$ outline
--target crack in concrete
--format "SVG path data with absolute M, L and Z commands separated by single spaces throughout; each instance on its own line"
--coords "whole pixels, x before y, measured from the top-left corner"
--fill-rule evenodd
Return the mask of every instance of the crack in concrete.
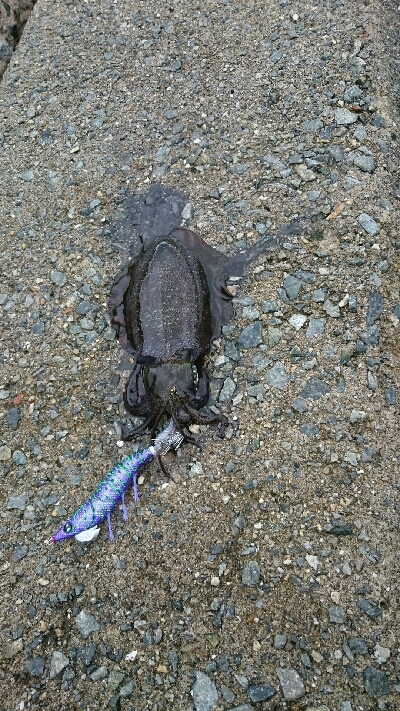
M 0 0 L 0 81 L 21 38 L 26 23 L 37 0 Z

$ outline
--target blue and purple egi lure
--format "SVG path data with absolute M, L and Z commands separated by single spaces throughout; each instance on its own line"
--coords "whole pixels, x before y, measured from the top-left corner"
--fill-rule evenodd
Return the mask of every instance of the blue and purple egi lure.
M 124 520 L 127 520 L 127 513 L 124 496 L 130 484 L 133 485 L 135 502 L 139 499 L 137 487 L 138 473 L 141 467 L 152 460 L 156 456 L 164 455 L 171 449 L 177 449 L 183 441 L 183 436 L 171 420 L 167 428 L 162 431 L 155 440 L 153 445 L 125 458 L 108 473 L 92 495 L 60 528 L 52 538 L 53 543 L 58 541 L 92 531 L 107 518 L 110 538 L 114 541 L 110 518 L 112 512 L 121 500 Z

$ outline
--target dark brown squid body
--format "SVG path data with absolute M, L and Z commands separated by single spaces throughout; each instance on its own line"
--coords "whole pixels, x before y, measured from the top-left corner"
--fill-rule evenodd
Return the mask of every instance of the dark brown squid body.
M 233 315 L 231 296 L 226 287 L 227 277 L 235 275 L 242 276 L 247 263 L 263 252 L 269 251 L 276 244 L 275 240 L 264 241 L 244 253 L 228 258 L 208 245 L 195 233 L 187 229 L 175 229 L 166 237 L 160 237 L 144 245 L 141 253 L 119 271 L 112 286 L 109 305 L 111 321 L 117 328 L 118 339 L 122 346 L 135 355 L 135 364 L 125 389 L 124 400 L 126 408 L 131 414 L 145 418 L 144 423 L 125 436 L 129 439 L 148 428 L 154 433 L 164 413 L 171 416 L 179 428 L 192 422 L 205 423 L 216 422 L 227 423 L 223 415 L 209 417 L 198 413 L 209 399 L 209 377 L 204 365 L 204 358 L 209 353 L 211 342 L 220 336 L 222 328 Z

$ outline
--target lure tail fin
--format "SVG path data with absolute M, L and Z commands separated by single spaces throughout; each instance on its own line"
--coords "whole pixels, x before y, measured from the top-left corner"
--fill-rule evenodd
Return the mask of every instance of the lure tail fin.
M 110 511 L 107 515 L 107 519 L 109 532 L 110 539 L 113 543 L 114 540 L 114 537 L 113 532 L 111 526 L 111 516 Z

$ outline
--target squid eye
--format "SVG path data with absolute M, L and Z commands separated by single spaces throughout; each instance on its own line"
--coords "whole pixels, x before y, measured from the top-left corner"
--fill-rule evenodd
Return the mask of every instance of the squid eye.
M 63 531 L 66 533 L 70 533 L 72 530 L 72 525 L 70 523 L 66 523 L 63 528 Z
M 199 382 L 199 378 L 198 371 L 195 365 L 193 364 L 192 363 L 192 367 L 193 383 L 194 387 L 197 388 Z

